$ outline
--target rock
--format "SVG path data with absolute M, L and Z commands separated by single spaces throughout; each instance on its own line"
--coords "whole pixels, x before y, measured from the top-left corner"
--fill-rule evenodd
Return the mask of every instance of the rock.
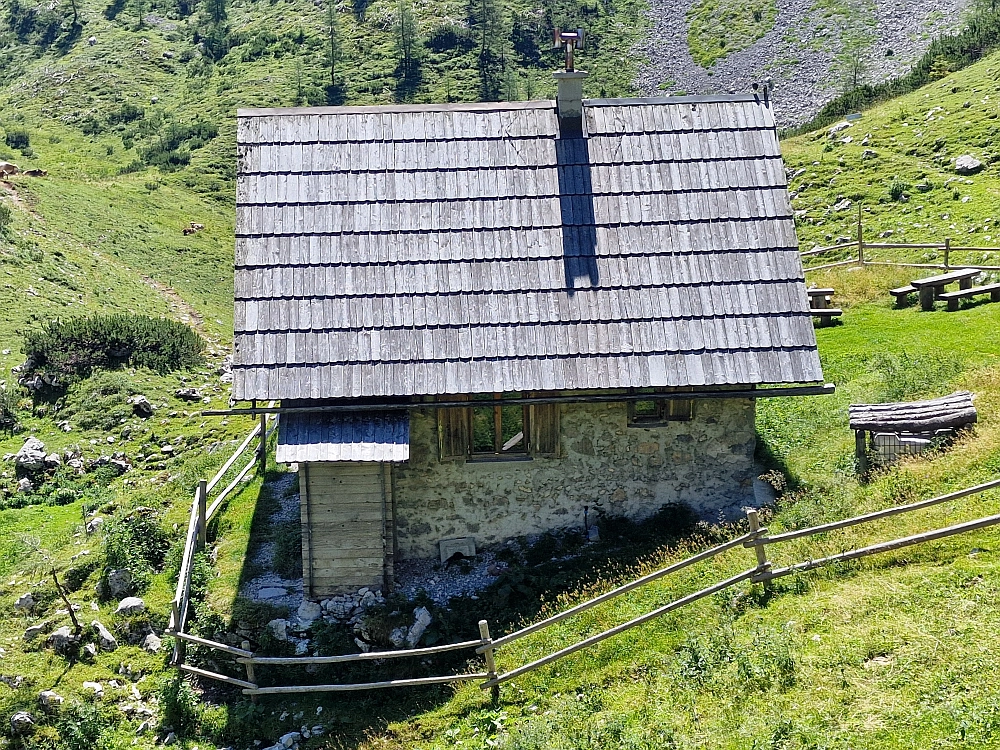
M 169 444 L 165 444 L 160 447 L 160 450 L 164 455 L 169 456 L 173 454 L 175 450 L 173 446 Z
M 97 40 L 96 36 L 92 36 L 88 38 L 88 46 L 92 46 L 96 45 L 97 41 Z
M 267 625 L 274 637 L 279 641 L 287 641 L 287 632 L 288 620 L 278 618 L 270 621 Z
M 63 626 L 54 631 L 47 639 L 46 644 L 51 647 L 58 653 L 65 653 L 75 646 L 79 641 L 79 637 L 75 635 L 69 626 Z
M 30 713 L 24 711 L 20 711 L 13 714 L 10 718 L 11 733 L 15 736 L 19 736 L 27 734 L 34 730 L 35 723 L 33 718 Z
M 107 651 L 113 651 L 117 648 L 118 644 L 117 640 L 103 624 L 96 620 L 91 622 L 91 626 L 96 630 L 98 637 L 98 641 L 101 648 Z
M 871 149 L 866 149 L 862 152 L 861 159 L 866 160 L 878 158 L 878 153 Z
M 73 428 L 69 421 L 64 420 L 57 423 L 57 427 L 62 431 L 66 433 L 71 432 Z
M 393 646 L 397 648 L 401 648 L 405 644 L 408 631 L 407 627 L 399 626 L 390 632 L 389 639 Z
M 836 124 L 829 128 L 828 133 L 829 137 L 833 137 L 837 134 L 853 126 L 851 122 L 843 121 Z
M 419 642 L 427 628 L 432 621 L 432 618 L 428 610 L 424 607 L 419 607 L 414 610 L 415 623 L 409 629 L 406 639 L 406 643 L 410 648 L 414 648 Z
M 129 592 L 132 587 L 134 580 L 133 574 L 126 568 L 112 570 L 108 573 L 107 578 L 108 590 L 113 598 L 119 599 Z
M 142 649 L 150 653 L 158 653 L 162 646 L 162 641 L 155 633 L 151 633 L 146 636 L 141 645 Z
M 82 652 L 85 658 L 91 659 L 96 658 L 98 651 L 97 647 L 94 643 L 89 643 L 83 646 Z
M 299 606 L 296 613 L 299 620 L 305 625 L 310 624 L 322 615 L 322 609 L 320 604 L 305 599 Z
M 3 659 L 6 655 L 6 650 L 2 648 L 0 648 L 0 659 Z
M 155 408 L 145 395 L 138 394 L 132 396 L 128 399 L 127 403 L 132 406 L 133 412 L 138 417 L 145 419 L 153 416 Z
M 367 643 L 359 638 L 355 638 L 354 641 L 359 650 L 363 653 L 367 653 L 371 651 L 371 646 Z
M 40 470 L 44 468 L 46 455 L 44 442 L 31 435 L 25 442 L 22 447 L 14 456 L 14 461 L 16 466 L 25 471 L 32 472 Z
M 17 486 L 19 493 L 30 493 L 34 491 L 34 485 L 28 477 L 24 477 L 18 480 Z
M 93 534 L 103 526 L 104 522 L 104 517 L 96 517 L 86 523 L 86 530 L 88 534 Z
M 190 402 L 201 401 L 203 397 L 200 391 L 194 388 L 182 388 L 175 391 L 175 397 L 181 400 Z
M 278 744 L 285 748 L 291 748 L 301 740 L 302 736 L 300 732 L 289 732 L 278 739 Z
M 43 622 L 27 628 L 25 631 L 23 636 L 24 640 L 30 642 L 46 632 L 50 626 L 50 622 Z
M 151 727 L 151 723 L 147 720 L 142 722 L 136 729 L 136 735 L 141 735 L 145 734 L 150 731 Z
M 62 457 L 57 453 L 53 452 L 45 456 L 44 463 L 46 469 L 54 469 L 59 467 L 63 462 Z
M 116 610 L 116 614 L 123 615 L 129 615 L 141 613 L 145 610 L 145 603 L 140 597 L 125 597 L 119 604 Z
M 171 731 L 164 738 L 162 744 L 166 746 L 172 745 L 176 743 L 177 739 L 175 732 Z
M 56 709 L 62 705 L 65 699 L 60 695 L 50 690 L 46 690 L 39 693 L 38 699 L 43 709 L 48 711 Z
M 310 641 L 306 638 L 296 640 L 295 645 L 295 656 L 301 656 L 306 655 L 308 652 Z
M 285 588 L 273 587 L 267 587 L 262 589 L 258 592 L 258 596 L 263 599 L 270 599 L 287 596 L 287 592 Z
M 964 154 L 956 158 L 955 163 L 955 172 L 961 175 L 969 175 L 978 173 L 983 167 L 983 163 L 978 159 L 968 154 Z
M 376 594 L 371 591 L 366 591 L 362 596 L 360 601 L 359 606 L 366 608 L 375 604 L 378 600 Z
M 95 698 L 102 698 L 104 693 L 104 687 L 98 682 L 88 682 L 90 681 L 82 683 L 82 688 L 85 690 L 89 690 L 93 692 Z
M 847 210 L 851 207 L 852 203 L 848 198 L 844 198 L 833 206 L 831 210 L 838 211 L 838 212 Z
M 31 593 L 24 593 L 15 602 L 14 607 L 19 610 L 30 610 L 36 603 Z

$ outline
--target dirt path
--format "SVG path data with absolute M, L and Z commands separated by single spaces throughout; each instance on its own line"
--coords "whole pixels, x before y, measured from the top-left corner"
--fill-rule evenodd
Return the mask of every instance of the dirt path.
M 204 333 L 204 317 L 171 287 L 147 276 L 140 275 L 143 281 L 166 298 L 171 312 L 178 320 L 193 327 L 200 333 Z
M 0 188 L 11 197 L 11 201 L 15 207 L 26 212 L 35 219 L 41 221 L 43 220 L 41 216 L 30 208 L 21 198 L 17 191 L 15 184 L 12 182 L 4 180 L 0 180 Z

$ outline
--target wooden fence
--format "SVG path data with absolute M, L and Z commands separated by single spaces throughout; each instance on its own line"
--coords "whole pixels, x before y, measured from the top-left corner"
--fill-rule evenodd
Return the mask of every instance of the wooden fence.
M 254 700 L 261 695 L 352 691 L 425 685 L 464 681 L 480 681 L 480 688 L 492 690 L 496 697 L 501 684 L 742 582 L 764 583 L 794 573 L 916 545 L 1000 524 L 1000 514 L 815 559 L 811 559 L 775 568 L 767 553 L 768 546 L 916 511 L 939 504 L 1000 488 L 1000 479 L 917 502 L 893 507 L 829 523 L 773 535 L 760 526 L 757 511 L 748 511 L 749 532 L 650 573 L 538 622 L 496 639 L 492 639 L 487 621 L 478 621 L 480 639 L 432 647 L 331 656 L 277 657 L 258 656 L 251 651 L 246 641 L 240 649 L 183 633 L 190 565 L 179 580 L 174 621 L 182 626 L 170 629 L 176 638 L 232 655 L 246 668 L 247 679 L 243 680 L 183 664 L 183 650 L 177 666 L 190 673 L 235 685 Z M 754 549 L 755 564 L 726 579 L 663 605 L 629 621 L 583 639 L 531 662 L 500 673 L 496 664 L 496 652 L 503 647 L 669 575 L 737 548 Z M 257 683 L 255 672 L 257 666 L 301 666 L 416 657 L 467 649 L 483 656 L 486 670 L 441 676 L 356 683 L 261 687 Z M 201 527 L 200 503 L 196 499 L 186 550 L 196 544 Z
M 1000 252 L 1000 247 L 966 246 L 952 245 L 951 238 L 945 237 L 942 242 L 922 243 L 868 243 L 864 238 L 860 203 L 858 209 L 857 238 L 853 241 L 801 252 L 800 257 L 804 259 L 847 250 L 853 251 L 850 258 L 805 267 L 805 271 L 813 271 L 847 265 L 907 267 L 950 270 L 954 268 L 966 268 L 993 271 L 1000 271 L 1000 265 L 952 264 L 952 253 L 973 252 Z M 870 259 L 865 250 L 902 250 L 934 250 L 940 252 L 943 257 L 941 263 L 911 263 Z

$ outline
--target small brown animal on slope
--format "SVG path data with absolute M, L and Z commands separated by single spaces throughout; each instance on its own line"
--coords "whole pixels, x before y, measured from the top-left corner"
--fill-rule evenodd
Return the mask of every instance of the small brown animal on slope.
M 24 175 L 32 177 L 46 177 L 48 173 L 46 170 L 35 168 L 37 169 L 30 169 L 23 172 Z
M 5 177 L 15 175 L 20 173 L 20 168 L 12 163 L 0 161 L 0 177 Z
M 183 228 L 183 233 L 185 236 L 193 234 L 204 229 L 204 225 L 196 222 L 191 222 L 188 227 Z

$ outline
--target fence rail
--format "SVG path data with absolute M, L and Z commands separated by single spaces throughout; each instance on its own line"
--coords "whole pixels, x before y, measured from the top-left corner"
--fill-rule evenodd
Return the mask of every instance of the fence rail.
M 204 509 L 208 488 L 216 486 L 257 435 L 270 435 L 262 422 L 211 482 L 200 482 L 193 505 L 170 631 L 180 643 L 188 642 L 229 654 L 247 670 L 247 681 L 183 663 L 183 647 L 174 662 L 183 672 L 233 685 L 256 701 L 258 696 L 321 692 L 345 692 L 402 687 L 413 687 L 476 680 L 482 689 L 491 689 L 496 698 L 500 685 L 745 581 L 763 583 L 795 573 L 891 551 L 998 525 L 1000 514 L 776 568 L 766 555 L 769 546 L 915 511 L 1000 488 L 1000 478 L 946 494 L 829 523 L 770 536 L 767 528 L 760 526 L 757 511 L 748 510 L 749 532 L 655 571 L 497 639 L 492 639 L 487 620 L 479 620 L 480 639 L 423 648 L 327 656 L 278 657 L 257 656 L 245 641 L 241 649 L 182 632 L 188 605 L 192 553 L 203 540 L 204 527 L 215 511 Z M 626 622 L 580 640 L 530 662 L 501 673 L 496 664 L 496 650 L 679 571 L 732 550 L 753 548 L 757 564 L 728 578 L 681 597 Z M 307 666 L 427 656 L 468 649 L 484 658 L 486 671 L 416 678 L 356 683 L 260 687 L 255 676 L 254 666 Z M 212 505 L 214 510 L 239 479 L 230 484 Z

